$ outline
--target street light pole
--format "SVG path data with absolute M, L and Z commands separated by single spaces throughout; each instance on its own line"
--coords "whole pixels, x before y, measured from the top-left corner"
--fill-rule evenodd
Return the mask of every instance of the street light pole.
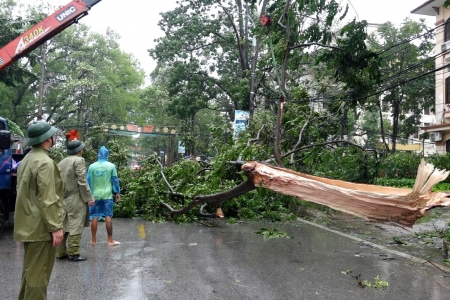
M 40 88 L 39 97 L 38 110 L 37 120 L 42 120 L 42 114 L 43 116 L 42 109 L 43 97 L 45 92 L 44 89 L 45 72 L 46 54 L 46 42 L 44 42 L 41 47 L 42 58 L 41 61 L 41 69 Z

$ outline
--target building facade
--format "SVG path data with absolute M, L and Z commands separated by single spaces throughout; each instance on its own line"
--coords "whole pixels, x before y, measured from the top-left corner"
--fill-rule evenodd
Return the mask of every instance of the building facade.
M 410 12 L 414 14 L 436 17 L 435 29 L 436 47 L 436 68 L 435 111 L 435 123 L 430 126 L 424 126 L 421 129 L 430 134 L 430 140 L 435 143 L 437 153 L 443 154 L 450 151 L 450 9 L 442 7 L 446 0 L 430 0 L 425 2 L 420 6 Z

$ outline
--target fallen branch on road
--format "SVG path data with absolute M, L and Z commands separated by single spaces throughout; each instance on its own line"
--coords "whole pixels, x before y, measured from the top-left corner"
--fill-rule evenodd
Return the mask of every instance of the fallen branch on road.
M 436 169 L 431 164 L 427 164 L 422 160 L 418 170 L 418 174 L 413 189 L 396 188 L 364 184 L 358 184 L 324 178 L 305 174 L 255 161 L 250 161 L 243 165 L 242 170 L 252 179 L 255 186 L 260 186 L 283 194 L 297 197 L 303 200 L 313 202 L 372 221 L 383 223 L 394 222 L 411 228 L 416 220 L 425 215 L 426 211 L 434 207 L 450 205 L 450 199 L 446 193 L 436 192 L 430 192 L 433 186 L 447 178 L 450 172 Z
M 434 207 L 450 205 L 450 199 L 446 193 L 438 192 L 430 192 L 433 186 L 447 178 L 450 172 L 443 170 L 435 169 L 433 165 L 427 164 L 422 160 L 418 170 L 418 174 L 413 189 L 396 188 L 364 184 L 359 184 L 319 177 L 305 174 L 288 169 L 254 161 L 247 162 L 241 167 L 248 177 L 246 181 L 227 191 L 215 194 L 195 196 L 188 205 L 178 210 L 173 209 L 170 205 L 164 203 L 160 204 L 169 210 L 169 217 L 187 213 L 197 205 L 208 204 L 216 205 L 260 187 L 268 189 L 285 195 L 294 196 L 307 201 L 313 202 L 330 207 L 336 210 L 357 216 L 367 220 L 382 223 L 395 223 L 408 227 L 412 227 L 416 220 L 427 214 L 427 210 Z M 212 218 L 217 217 L 213 214 L 204 214 L 202 205 L 199 216 Z

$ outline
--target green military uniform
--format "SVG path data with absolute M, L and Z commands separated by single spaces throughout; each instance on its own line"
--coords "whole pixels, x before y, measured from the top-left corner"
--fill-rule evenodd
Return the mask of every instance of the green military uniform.
M 62 160 L 58 165 L 61 171 L 62 178 L 64 182 L 64 193 L 63 208 L 66 213 L 63 224 L 63 229 L 65 233 L 63 242 L 58 247 L 56 257 L 61 258 L 68 256 L 72 257 L 80 254 L 80 246 L 81 234 L 84 228 L 89 226 L 89 214 L 88 203 L 92 198 L 90 189 L 86 179 L 86 168 L 84 159 L 76 154 L 84 148 L 84 143 L 77 141 L 69 142 L 67 153 L 70 155 Z M 68 247 L 65 246 L 68 239 Z
M 34 147 L 23 159 L 18 169 L 17 178 L 17 193 L 14 223 L 14 240 L 24 242 L 24 256 L 22 278 L 19 299 L 46 299 L 47 289 L 55 259 L 56 250 L 53 246 L 52 233 L 62 228 L 63 212 L 62 206 L 63 184 L 58 166 L 49 156 L 50 152 L 39 145 L 56 133 L 56 129 L 45 122 L 37 122 L 29 127 L 27 133 L 28 137 L 27 144 Z

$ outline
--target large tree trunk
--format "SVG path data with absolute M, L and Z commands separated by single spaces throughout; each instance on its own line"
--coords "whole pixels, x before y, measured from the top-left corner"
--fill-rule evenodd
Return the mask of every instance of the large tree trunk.
M 446 179 L 450 172 L 435 169 L 433 165 L 427 164 L 423 161 L 419 167 L 414 189 L 393 188 L 373 185 L 352 183 L 313 176 L 274 166 L 254 161 L 249 161 L 242 168 L 251 179 L 256 187 L 262 187 L 270 190 L 327 206 L 340 211 L 358 216 L 367 220 L 384 223 L 394 222 L 411 228 L 416 220 L 425 215 L 428 209 L 438 206 L 450 206 L 450 200 L 445 193 L 431 192 L 431 188 L 436 184 Z

